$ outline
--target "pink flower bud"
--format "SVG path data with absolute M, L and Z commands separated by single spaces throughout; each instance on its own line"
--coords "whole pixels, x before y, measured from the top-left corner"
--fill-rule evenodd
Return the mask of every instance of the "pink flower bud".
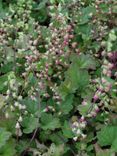
M 74 35 L 70 35 L 69 38 L 72 39 L 73 39 Z
M 76 48 L 77 44 L 78 43 L 74 42 L 72 44 L 72 48 Z
M 68 29 L 67 27 L 68 31 L 70 31 L 72 30 L 72 26 L 70 25 L 68 25 Z
M 91 113 L 92 117 L 96 117 L 97 113 L 93 111 Z
M 67 33 L 64 37 L 64 40 L 67 41 L 68 41 L 69 37 L 69 35 Z
M 109 92 L 111 88 L 108 86 L 106 87 L 105 88 L 105 92 Z
M 87 102 L 84 100 L 82 103 L 82 105 L 87 105 Z
M 95 102 L 96 101 L 99 99 L 98 95 L 95 94 L 93 98 Z
M 84 122 L 85 120 L 84 116 L 83 115 L 80 119 L 80 122 Z
M 69 44 L 67 43 L 69 42 L 65 41 L 63 42 L 65 46 Z
M 99 107 L 97 106 L 95 106 L 95 112 L 98 113 L 99 111 Z
M 106 79 L 104 78 L 101 79 L 102 83 L 106 83 Z
M 108 71 L 107 74 L 108 77 L 111 77 L 112 73 L 111 75 L 111 71 Z
M 100 86 L 99 89 L 100 92 L 103 92 L 104 88 L 103 90 L 103 86 Z
M 104 68 L 103 70 L 103 74 L 106 75 L 108 71 L 106 71 L 108 70 Z
M 108 66 L 109 69 L 111 69 L 115 66 L 111 63 L 109 63 Z
M 110 58 L 114 55 L 111 53 L 106 54 L 109 56 L 107 57 L 111 57 Z
M 46 65 L 46 69 L 47 68 L 50 66 L 46 63 L 45 67 Z
M 57 60 L 55 61 L 56 65 L 60 64 L 60 62 L 61 61 Z
M 104 51 L 101 53 L 103 57 L 104 55 L 105 57 L 106 52 Z

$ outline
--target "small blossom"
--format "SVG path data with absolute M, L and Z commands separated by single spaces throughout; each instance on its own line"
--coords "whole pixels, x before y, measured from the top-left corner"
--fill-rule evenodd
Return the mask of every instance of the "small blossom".
M 15 127 L 16 129 L 20 129 L 20 125 L 19 122 L 17 122 Z
M 22 122 L 23 118 L 22 120 L 22 116 L 20 116 L 18 120 L 20 122 Z
M 76 141 L 77 141 L 78 137 L 74 137 L 73 140 Z
M 82 134 L 81 133 L 81 130 L 79 128 L 76 133 L 78 135 Z

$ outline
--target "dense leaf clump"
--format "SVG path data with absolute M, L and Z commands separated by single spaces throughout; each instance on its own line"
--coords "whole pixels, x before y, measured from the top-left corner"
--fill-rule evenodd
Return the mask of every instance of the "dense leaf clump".
M 117 4 L 116 0 L 0 0 L 0 156 L 88 156 L 115 156 L 117 151 L 117 63 Z

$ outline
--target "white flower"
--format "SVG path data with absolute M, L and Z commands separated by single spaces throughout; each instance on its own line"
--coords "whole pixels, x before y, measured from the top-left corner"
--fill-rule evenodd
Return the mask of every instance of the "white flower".
M 22 122 L 23 118 L 22 120 L 22 116 L 20 116 L 18 120 L 20 122 Z
M 16 80 L 15 79 L 11 79 L 10 82 L 10 87 L 13 89 L 16 83 Z
M 7 118 L 9 118 L 9 113 L 7 111 L 5 114 L 6 119 Z
M 79 128 L 76 133 L 77 135 L 81 134 L 81 130 Z
M 75 134 L 76 131 L 76 128 L 72 128 L 72 130 Z
M 10 94 L 10 90 L 8 88 L 7 92 L 8 96 Z
M 16 109 L 11 105 L 10 107 L 11 111 L 14 111 Z
M 22 96 L 20 96 L 22 95 L 18 96 L 18 100 L 22 100 Z
M 87 135 L 85 134 L 81 134 L 83 138 L 86 138 Z
M 22 111 L 22 105 L 20 104 L 18 106 L 20 111 L 21 109 Z
M 9 99 L 9 95 L 8 94 L 5 98 L 7 101 Z
M 78 122 L 74 122 L 73 125 L 74 126 L 79 127 L 79 123 Z
M 20 137 L 20 135 L 21 137 L 23 133 L 22 133 L 21 129 L 16 129 L 16 135 Z
M 77 141 L 78 137 L 74 137 L 73 140 L 76 141 Z
M 15 98 L 17 97 L 17 96 L 15 92 L 11 95 Z
M 15 127 L 16 129 L 20 129 L 20 125 L 19 122 L 17 122 Z
M 86 124 L 87 123 L 83 122 L 81 124 L 80 122 L 80 127 L 83 128 L 85 128 Z
M 20 105 L 19 104 L 17 101 L 14 103 L 14 107 L 15 105 L 16 107 Z
M 27 108 L 26 107 L 25 105 L 22 105 L 22 108 L 23 110 Z

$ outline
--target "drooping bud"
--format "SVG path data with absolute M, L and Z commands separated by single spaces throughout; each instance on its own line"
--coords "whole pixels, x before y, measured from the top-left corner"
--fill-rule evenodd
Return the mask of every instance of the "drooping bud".
M 19 122 L 17 122 L 15 127 L 16 129 L 20 129 L 20 125 Z

